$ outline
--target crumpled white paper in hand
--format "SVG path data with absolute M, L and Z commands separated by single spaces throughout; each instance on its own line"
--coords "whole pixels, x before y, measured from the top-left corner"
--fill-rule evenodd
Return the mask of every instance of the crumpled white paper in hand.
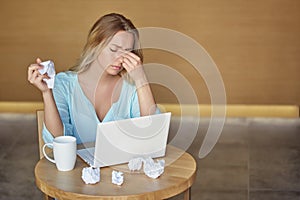
M 55 71 L 54 63 L 50 60 L 42 62 L 39 64 L 43 66 L 43 68 L 41 69 L 39 69 L 40 74 L 42 74 L 42 75 L 47 73 L 47 75 L 48 75 L 50 79 L 43 79 L 47 84 L 48 88 L 52 89 L 54 86 L 54 80 L 56 72 Z
M 124 173 L 113 170 L 112 173 L 112 183 L 120 186 L 121 184 L 122 186 L 124 179 L 123 174 Z
M 144 162 L 144 172 L 147 176 L 152 178 L 155 179 L 159 177 L 164 171 L 165 161 L 163 159 L 159 160 L 158 159 L 156 163 L 152 158 L 148 157 L 150 158 L 145 159 Z
M 86 167 L 84 169 L 83 167 L 82 174 L 82 180 L 87 184 L 94 184 L 100 181 L 100 168 Z
M 135 159 L 131 159 L 128 164 L 128 168 L 132 171 L 140 170 L 142 168 L 143 160 L 145 159 L 139 158 L 133 158 Z

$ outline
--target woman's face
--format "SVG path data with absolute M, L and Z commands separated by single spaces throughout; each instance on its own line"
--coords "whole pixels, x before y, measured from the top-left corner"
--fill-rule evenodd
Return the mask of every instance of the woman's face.
M 115 75 L 119 74 L 119 72 L 123 70 L 122 61 L 122 54 L 127 51 L 132 51 L 134 43 L 134 39 L 133 34 L 125 31 L 120 31 L 116 33 L 108 44 L 102 51 L 99 55 L 98 57 L 98 61 L 100 65 L 107 73 L 111 75 Z

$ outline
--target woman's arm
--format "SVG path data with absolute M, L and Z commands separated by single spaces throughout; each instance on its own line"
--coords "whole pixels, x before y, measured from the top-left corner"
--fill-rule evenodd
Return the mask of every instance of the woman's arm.
M 139 99 L 140 114 L 141 116 L 150 115 L 154 114 L 157 108 L 156 105 L 150 86 L 143 68 L 140 58 L 136 55 L 132 53 L 125 53 L 123 56 L 123 60 L 122 64 L 125 69 L 126 69 L 130 76 L 135 82 L 137 90 L 138 99 Z
M 50 90 L 46 92 L 43 92 L 44 108 L 44 123 L 50 133 L 55 137 L 63 135 L 63 125 L 54 99 L 53 94 L 51 90 Z
M 28 69 L 28 81 L 40 90 L 42 93 L 44 105 L 44 123 L 47 128 L 52 134 L 54 137 L 59 136 L 63 134 L 63 127 L 62 122 L 59 115 L 51 89 L 49 89 L 47 85 L 43 80 L 44 79 L 50 78 L 45 74 L 46 75 L 41 75 L 38 70 L 44 67 L 39 64 L 42 62 L 38 57 L 35 64 L 31 64 Z
M 146 77 L 144 77 L 135 82 L 137 90 L 138 100 L 139 98 L 139 104 L 141 116 L 150 115 L 154 114 L 157 108 L 156 105 L 151 89 L 151 88 Z

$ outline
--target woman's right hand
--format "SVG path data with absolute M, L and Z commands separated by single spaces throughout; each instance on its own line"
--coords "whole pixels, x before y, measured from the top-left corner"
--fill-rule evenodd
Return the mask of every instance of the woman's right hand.
M 36 61 L 36 63 L 32 64 L 28 67 L 28 81 L 36 87 L 43 93 L 49 91 L 51 91 L 50 90 L 47 85 L 45 81 L 42 80 L 45 79 L 49 79 L 48 75 L 47 74 L 41 75 L 39 71 L 38 70 L 43 68 L 43 66 L 39 64 L 42 62 L 41 59 L 37 58 Z

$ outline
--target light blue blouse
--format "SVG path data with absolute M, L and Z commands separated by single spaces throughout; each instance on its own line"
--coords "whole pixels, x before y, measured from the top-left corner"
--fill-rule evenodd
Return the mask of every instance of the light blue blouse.
M 84 94 L 79 83 L 77 73 L 69 71 L 67 72 L 62 72 L 57 74 L 55 78 L 55 84 L 53 90 L 54 97 L 63 125 L 64 131 L 64 135 L 76 136 L 78 144 L 82 143 L 95 141 L 96 135 L 97 124 L 100 123 L 93 105 Z M 123 82 L 121 92 L 118 101 L 112 105 L 102 122 L 113 121 L 123 119 L 138 117 L 140 116 L 139 103 L 135 85 L 131 84 L 125 80 Z M 53 141 L 53 137 L 44 124 L 43 133 L 43 138 L 46 143 Z M 159 113 L 159 109 L 155 112 Z

